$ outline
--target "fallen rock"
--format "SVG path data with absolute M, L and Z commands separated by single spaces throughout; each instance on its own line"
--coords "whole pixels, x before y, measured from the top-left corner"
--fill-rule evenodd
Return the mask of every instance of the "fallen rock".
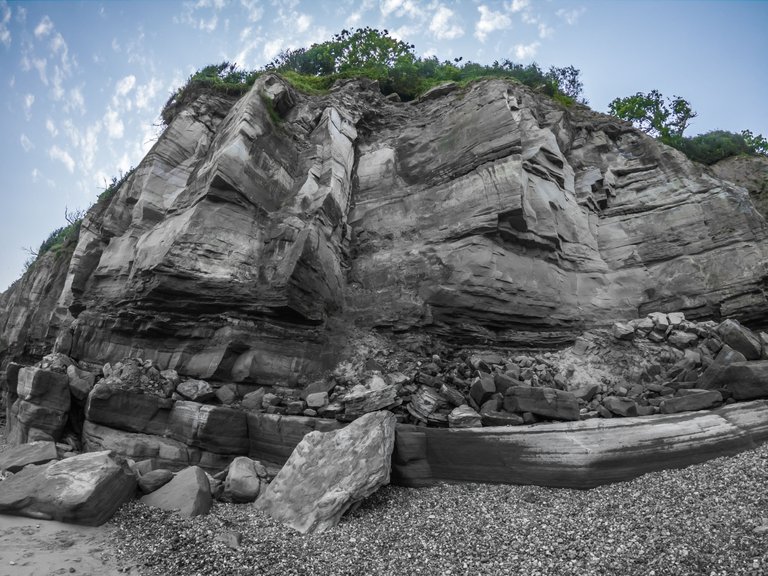
M 326 406 L 329 402 L 328 392 L 322 391 L 324 392 L 315 392 L 307 395 L 305 399 L 306 403 L 309 408 L 317 409 Z
M 79 524 L 98 526 L 108 520 L 121 505 L 132 497 L 136 488 L 136 479 L 125 463 L 114 458 L 109 450 L 83 454 L 42 466 L 29 465 L 13 476 L 3 481 L 0 493 L 0 513 Z
M 177 473 L 172 480 L 157 490 L 142 497 L 141 502 L 147 505 L 175 512 L 184 517 L 192 517 L 209 513 L 212 502 L 210 484 L 207 476 L 203 469 L 197 466 L 191 466 Z
M 264 388 L 258 388 L 257 390 L 247 393 L 243 398 L 241 404 L 242 407 L 251 410 L 261 410 L 263 406 L 263 402 L 266 392 Z
M 523 417 L 517 414 L 496 410 L 481 410 L 481 419 L 482 425 L 487 427 L 494 426 L 519 426 L 525 424 Z
M 719 387 L 722 381 L 723 373 L 727 366 L 734 363 L 744 363 L 746 359 L 744 355 L 727 345 L 723 345 L 715 358 L 702 374 L 699 378 L 696 387 L 700 389 L 714 389 Z
M 224 405 L 231 405 L 236 402 L 238 397 L 236 385 L 232 384 L 225 384 L 216 389 L 215 394 L 217 399 Z
M 395 403 L 397 398 L 397 391 L 395 387 L 388 384 L 380 376 L 374 376 L 369 382 L 367 387 L 359 384 L 353 387 L 344 397 L 345 409 L 345 414 L 355 415 L 373 412 L 387 407 Z
M 690 347 L 696 344 L 698 340 L 698 335 L 687 332 L 676 330 L 671 333 L 667 339 L 668 343 L 682 350 Z
M 481 416 L 472 408 L 467 405 L 463 405 L 455 408 L 448 416 L 448 423 L 450 428 L 469 428 L 482 426 Z
M 635 331 L 633 327 L 629 324 L 622 322 L 617 322 L 613 324 L 612 331 L 613 336 L 617 339 L 622 340 L 630 340 L 634 338 Z
M 504 409 L 509 412 L 515 412 L 519 413 L 530 412 L 534 414 L 560 420 L 579 420 L 578 400 L 572 393 L 551 388 L 537 388 L 522 386 L 515 386 L 508 389 L 504 398 Z
M 69 380 L 66 374 L 44 370 L 36 367 L 24 367 L 19 370 L 17 392 L 20 399 L 39 406 L 62 412 L 68 411 L 70 406 L 70 399 Z
M 396 420 L 393 413 L 382 411 L 364 415 L 341 430 L 326 433 L 312 432 L 306 435 L 293 452 L 285 465 L 255 504 L 256 508 L 302 533 L 322 531 L 335 526 L 348 509 L 389 482 L 392 451 L 394 446 Z
M 138 480 L 138 487 L 144 494 L 148 494 L 157 490 L 172 480 L 174 476 L 173 472 L 167 469 L 161 468 L 160 469 L 152 470 L 140 476 Z
M 740 401 L 764 398 L 768 398 L 768 359 L 754 362 L 738 362 L 732 363 L 725 367 L 711 383 L 712 388 L 725 388 L 731 392 L 734 399 Z
M 492 396 L 497 391 L 494 377 L 489 374 L 481 374 L 471 385 L 469 394 L 471 399 L 479 406 L 480 406 Z
M 760 359 L 762 351 L 762 345 L 759 338 L 749 329 L 741 325 L 738 321 L 731 319 L 726 319 L 717 327 L 717 331 L 720 335 L 725 344 L 744 355 L 747 360 L 756 360 Z
M 206 402 L 215 396 L 215 392 L 209 383 L 203 380 L 188 379 L 177 385 L 176 392 L 185 398 L 192 401 L 202 403 Z
M 37 465 L 49 462 L 58 458 L 55 442 L 48 441 L 39 441 L 37 442 L 25 443 L 8 449 L 0 455 L 0 471 L 4 471 L 15 473 L 27 466 L 31 464 Z
M 603 406 L 613 414 L 626 417 L 627 416 L 638 416 L 636 402 L 628 398 L 616 396 L 610 396 L 603 399 Z
M 238 457 L 233 460 L 228 469 L 227 475 L 224 486 L 224 499 L 230 500 L 237 503 L 245 503 L 255 501 L 259 495 L 267 486 L 267 469 L 259 462 L 246 457 Z
M 702 410 L 714 407 L 722 403 L 723 399 L 721 393 L 716 390 L 689 389 L 684 391 L 680 390 L 676 396 L 662 401 L 660 405 L 660 411 L 665 414 L 670 414 L 682 412 Z
M 70 391 L 73 397 L 79 401 L 85 401 L 94 385 L 97 376 L 91 372 L 77 368 L 74 364 L 67 367 L 67 373 Z

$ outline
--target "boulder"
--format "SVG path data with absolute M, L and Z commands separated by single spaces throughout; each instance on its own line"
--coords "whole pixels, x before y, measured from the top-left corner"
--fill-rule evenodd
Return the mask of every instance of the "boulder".
M 157 490 L 172 480 L 174 476 L 173 472 L 164 468 L 161 468 L 152 470 L 142 475 L 138 478 L 138 487 L 144 494 L 148 494 Z
M 741 325 L 738 321 L 731 319 L 726 319 L 717 327 L 717 331 L 725 344 L 744 355 L 747 360 L 757 360 L 761 358 L 762 346 L 760 339 L 749 329 Z
M 84 370 L 79 369 L 74 364 L 67 367 L 67 374 L 69 382 L 69 388 L 72 396 L 78 401 L 83 402 L 87 399 L 88 395 L 95 384 L 96 376 L 94 373 Z
M 175 512 L 184 517 L 192 517 L 209 513 L 212 502 L 209 479 L 203 469 L 197 466 L 191 466 L 177 473 L 172 480 L 157 490 L 142 497 L 141 502 L 147 505 Z
M 714 389 L 721 386 L 723 372 L 727 366 L 733 363 L 742 363 L 746 361 L 745 355 L 733 349 L 728 345 L 723 345 L 715 358 L 698 379 L 696 388 L 703 389 Z
M 58 441 L 60 437 L 68 418 L 68 412 L 32 403 L 19 398 L 12 409 L 18 422 L 19 436 L 22 442 L 31 442 L 37 440 L 51 440 Z
M 537 415 L 560 420 L 579 420 L 579 407 L 577 398 L 570 392 L 563 391 L 544 387 L 538 388 L 522 386 L 515 386 L 508 389 L 504 398 L 504 409 L 509 412 L 515 412 L 519 413 L 530 412 Z
M 411 401 L 407 406 L 409 413 L 418 419 L 424 422 L 430 421 L 434 416 L 438 410 L 447 408 L 449 404 L 448 400 L 438 392 L 432 388 L 422 385 L 417 389 L 416 393 L 412 395 Z
M 676 396 L 663 400 L 660 405 L 660 411 L 665 414 L 670 414 L 682 412 L 702 410 L 711 408 L 721 404 L 723 400 L 721 393 L 715 390 L 688 389 L 687 391 L 679 390 Z
M 469 406 L 463 405 L 455 408 L 448 416 L 448 423 L 450 428 L 469 428 L 482 426 L 481 416 L 473 409 Z
M 630 324 L 622 322 L 617 322 L 613 324 L 612 331 L 614 338 L 621 340 L 629 340 L 633 339 L 635 333 L 634 329 Z
M 587 384 L 571 391 L 576 398 L 585 402 L 590 402 L 599 391 L 600 389 L 599 385 L 595 384 Z
M 469 396 L 478 406 L 480 406 L 497 391 L 494 377 L 489 374 L 484 373 L 475 379 L 470 388 Z
M 263 407 L 263 402 L 266 392 L 264 388 L 258 388 L 257 390 L 247 393 L 243 398 L 241 404 L 242 407 L 251 410 L 261 410 Z
M 308 395 L 305 398 L 307 406 L 314 409 L 321 408 L 329 403 L 328 392 L 322 391 L 324 392 L 315 392 Z
M 682 350 L 695 345 L 698 341 L 698 335 L 683 331 L 676 330 L 671 333 L 667 339 L 668 343 Z
M 230 405 L 236 402 L 238 397 L 236 385 L 232 384 L 225 384 L 216 389 L 215 394 L 217 399 L 224 405 Z
M 379 376 L 373 376 L 366 385 L 356 385 L 344 396 L 345 413 L 351 415 L 358 415 L 376 411 L 387 407 L 395 403 L 397 399 L 397 389 L 393 386 L 388 384 Z
M 206 402 L 215 396 L 215 392 L 209 383 L 203 380 L 187 379 L 176 386 L 176 392 L 185 398 L 191 401 L 202 403 Z
M 262 464 L 247 457 L 236 457 L 229 466 L 224 486 L 224 498 L 233 502 L 240 503 L 254 502 L 259 495 L 267 487 L 267 470 Z
M 388 411 L 365 414 L 341 430 L 326 433 L 310 432 L 298 445 L 282 469 L 255 504 L 256 508 L 302 533 L 322 531 L 335 526 L 348 509 L 389 482 L 391 461 L 395 437 L 395 416 Z
M 463 394 L 454 387 L 445 383 L 440 386 L 440 394 L 453 406 L 460 406 L 466 404 L 466 400 Z
M 711 388 L 724 388 L 730 391 L 734 399 L 739 401 L 763 398 L 768 398 L 768 359 L 752 362 L 735 362 L 725 366 L 711 383 Z
M 68 412 L 70 405 L 70 399 L 69 380 L 66 374 L 44 370 L 36 367 L 24 367 L 19 370 L 18 378 L 17 391 L 19 398 L 32 404 L 61 412 Z
M 132 497 L 136 488 L 136 478 L 124 462 L 115 458 L 109 450 L 83 454 L 45 465 L 37 466 L 27 466 L 18 473 L 2 482 L 0 493 L 0 514 L 11 514 L 78 524 L 98 526 L 108 520 L 121 505 Z
M 58 458 L 56 447 L 55 443 L 50 441 L 39 441 L 35 442 L 21 444 L 6 450 L 0 454 L 0 471 L 4 471 L 15 473 L 27 466 L 31 464 L 43 464 Z
M 609 396 L 603 399 L 603 403 L 604 407 L 609 410 L 612 414 L 620 416 L 638 416 L 636 402 L 628 398 L 616 396 Z

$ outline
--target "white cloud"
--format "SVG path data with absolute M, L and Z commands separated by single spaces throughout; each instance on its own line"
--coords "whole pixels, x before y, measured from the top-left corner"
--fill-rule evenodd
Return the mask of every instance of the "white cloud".
M 65 110 L 68 112 L 73 111 L 77 111 L 84 115 L 86 110 L 84 97 L 81 88 L 77 87 L 69 90 L 69 97 L 68 101 L 65 106 Z
M 586 11 L 586 7 L 581 7 L 577 8 L 571 9 L 570 10 L 562 8 L 556 11 L 556 15 L 565 21 L 569 25 L 575 25 L 582 14 Z
M 226 4 L 224 0 L 197 0 L 197 2 L 185 2 L 183 12 L 179 17 L 175 17 L 173 21 L 184 23 L 202 31 L 211 32 L 217 29 L 218 23 L 218 13 Z
M 252 22 L 255 22 L 261 19 L 263 15 L 263 10 L 260 4 L 259 0 L 241 0 L 241 4 L 246 11 L 248 20 Z
M 111 47 L 114 52 L 118 52 L 118 54 L 121 50 L 121 46 L 118 42 L 117 38 L 113 38 L 111 43 Z
M 120 159 L 117 164 L 118 169 L 121 174 L 125 174 L 132 167 L 132 163 L 127 153 L 124 153 Z
M 272 40 L 265 42 L 263 47 L 262 54 L 266 60 L 270 61 L 276 57 L 280 52 L 283 48 L 285 41 L 283 38 L 277 38 Z
M 12 36 L 7 24 L 11 18 L 11 10 L 4 0 L 0 5 L 0 42 L 7 47 L 10 47 Z
M 26 22 L 27 14 L 27 9 L 22 6 L 17 6 L 16 9 L 16 18 L 17 22 L 21 23 L 25 23 Z
M 544 23 L 540 23 L 538 26 L 539 36 L 542 40 L 549 37 L 553 35 L 554 29 L 548 26 Z
M 25 115 L 28 120 L 31 116 L 31 110 L 33 105 L 35 101 L 35 95 L 29 93 L 24 96 L 23 103 Z
M 103 119 L 109 137 L 113 139 L 121 139 L 124 134 L 124 124 L 118 112 L 109 107 L 108 108 Z
M 424 15 L 423 11 L 416 0 L 380 0 L 380 11 L 385 18 L 394 13 L 395 16 L 400 17 L 406 16 L 410 18 L 419 18 Z
M 493 31 L 506 29 L 510 27 L 512 23 L 511 18 L 507 15 L 501 12 L 495 12 L 483 4 L 477 7 L 481 15 L 475 26 L 475 37 L 483 43 L 488 35 Z
M 81 140 L 81 151 L 84 168 L 89 171 L 93 168 L 95 156 L 98 144 L 98 135 L 101 130 L 101 126 L 98 122 L 87 128 Z
M 53 121 L 49 118 L 48 118 L 45 125 L 46 129 L 52 137 L 56 137 L 58 134 L 58 130 L 55 125 Z
M 311 16 L 301 13 L 295 20 L 295 30 L 299 33 L 303 33 L 309 29 L 312 20 Z
M 532 58 L 536 53 L 540 44 L 539 42 L 534 42 L 526 45 L 524 44 L 518 44 L 514 46 L 515 53 L 515 57 L 519 60 L 526 60 Z
M 46 14 L 35 28 L 34 33 L 35 37 L 39 39 L 43 38 L 49 35 L 52 30 L 54 26 L 50 18 Z
M 129 75 L 119 80 L 116 85 L 115 91 L 116 95 L 120 96 L 124 96 L 128 94 L 134 87 L 136 82 L 136 77 L 133 75 Z
M 505 5 L 508 11 L 515 13 L 520 11 L 528 7 L 530 3 L 530 0 L 511 0 L 513 1 Z
M 147 83 L 136 88 L 135 105 L 140 110 L 145 110 L 151 107 L 155 97 L 162 86 L 162 81 L 154 77 Z
M 68 152 L 60 148 L 56 144 L 49 149 L 49 156 L 53 159 L 62 162 L 70 173 L 74 172 L 75 165 L 74 161 Z
M 22 133 L 20 137 L 20 141 L 21 145 L 25 152 L 29 152 L 30 150 L 34 149 L 35 146 L 27 136 L 27 135 Z
M 429 26 L 430 32 L 438 39 L 455 39 L 463 36 L 464 31 L 461 26 L 454 22 L 455 13 L 450 9 L 443 5 L 438 5 Z

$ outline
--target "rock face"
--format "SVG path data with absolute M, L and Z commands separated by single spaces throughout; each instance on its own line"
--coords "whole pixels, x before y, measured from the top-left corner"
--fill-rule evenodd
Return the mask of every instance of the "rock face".
M 525 87 L 495 79 L 439 90 L 412 104 L 384 99 L 371 81 L 342 81 L 326 96 L 303 96 L 274 75 L 264 75 L 242 99 L 205 94 L 177 114 L 150 152 L 112 198 L 104 199 L 88 213 L 72 256 L 46 257 L 0 298 L 0 370 L 12 359 L 37 358 L 51 344 L 81 361 L 105 362 L 136 354 L 193 379 L 298 386 L 301 378 L 333 366 L 352 325 L 428 332 L 464 342 L 540 345 L 568 342 L 586 327 L 655 310 L 681 310 L 690 318 L 721 315 L 747 322 L 765 321 L 766 224 L 749 202 L 748 193 L 621 122 L 576 105 L 569 109 Z M 280 120 L 267 109 L 271 99 Z
M 303 438 L 279 473 L 255 504 L 257 508 L 302 533 L 322 531 L 335 526 L 350 507 L 389 482 L 391 460 L 395 436 L 395 418 L 393 414 L 383 411 L 366 414 L 342 430 L 325 433 L 312 432 Z
M 109 451 L 77 455 L 48 465 L 26 467 L 18 473 L 2 482 L 0 493 L 0 514 L 11 514 L 81 524 L 98 526 L 108 520 L 121 505 L 132 497 L 136 488 L 136 478 L 124 465 L 114 459 Z

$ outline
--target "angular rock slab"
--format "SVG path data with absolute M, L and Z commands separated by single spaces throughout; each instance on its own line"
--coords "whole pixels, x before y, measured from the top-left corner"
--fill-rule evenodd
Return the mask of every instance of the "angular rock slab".
M 302 533 L 322 531 L 337 525 L 342 515 L 354 504 L 369 496 L 390 480 L 391 458 L 394 446 L 396 418 L 391 412 L 382 411 L 366 414 L 341 430 L 326 433 L 312 432 L 306 435 L 293 452 L 285 465 L 256 503 L 255 507 Z
M 398 462 L 397 479 L 406 485 L 422 485 L 438 481 L 452 481 L 519 484 L 586 489 L 609 483 L 626 481 L 646 473 L 671 468 L 679 468 L 754 448 L 768 440 L 768 400 L 758 400 L 719 408 L 712 411 L 611 419 L 592 419 L 576 422 L 549 423 L 515 427 L 487 427 L 479 429 L 442 429 L 397 425 L 397 444 L 412 447 L 408 460 Z M 412 476 L 419 482 L 409 483 Z
M 15 473 L 27 466 L 31 464 L 37 465 L 49 462 L 58 458 L 55 442 L 46 441 L 38 441 L 29 443 L 21 444 L 7 450 L 0 455 L 0 471 L 6 471 Z
M 0 484 L 0 514 L 9 514 L 79 524 L 98 526 L 107 521 L 121 505 L 132 497 L 136 488 L 136 478 L 124 464 L 115 459 L 109 450 L 79 455 L 44 466 L 29 466 Z
M 177 473 L 171 481 L 153 492 L 142 497 L 140 501 L 147 505 L 175 512 L 184 517 L 192 517 L 209 513 L 211 506 L 212 500 L 208 478 L 202 468 L 195 466 L 191 466 Z

